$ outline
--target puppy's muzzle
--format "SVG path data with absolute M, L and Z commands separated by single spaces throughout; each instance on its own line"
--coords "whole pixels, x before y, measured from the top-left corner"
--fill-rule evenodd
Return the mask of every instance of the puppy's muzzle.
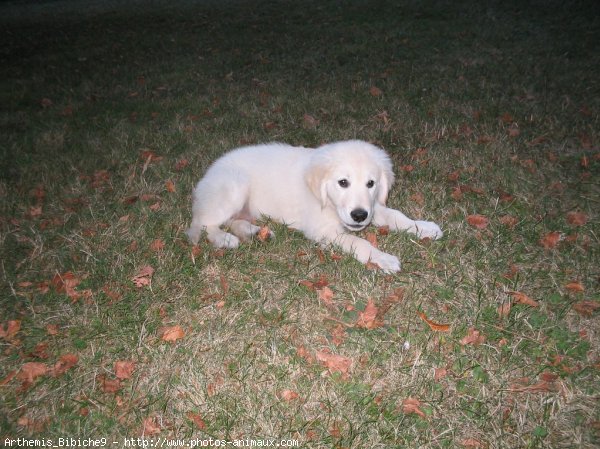
M 351 218 L 357 223 L 361 223 L 365 221 L 366 220 L 368 216 L 368 212 L 362 208 L 353 209 L 350 213 Z

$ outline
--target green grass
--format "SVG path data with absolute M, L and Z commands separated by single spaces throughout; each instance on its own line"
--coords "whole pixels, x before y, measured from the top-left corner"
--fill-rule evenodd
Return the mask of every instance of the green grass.
M 106 438 L 112 442 L 142 435 L 145 419 L 161 429 L 148 438 L 295 439 L 306 448 L 533 448 L 596 447 L 600 442 L 600 330 L 597 311 L 578 313 L 580 304 L 600 305 L 599 178 L 600 64 L 598 7 L 591 2 L 529 4 L 525 2 L 287 2 L 154 2 L 152 7 L 90 10 L 86 13 L 31 3 L 28 15 L 10 5 L 0 5 L 3 44 L 0 53 L 0 325 L 0 438 Z M 412 216 L 440 223 L 446 235 L 440 242 L 419 242 L 404 234 L 378 235 L 379 246 L 401 257 L 404 271 L 391 277 L 369 269 L 333 248 L 322 250 L 295 231 L 264 220 L 277 236 L 270 242 L 249 241 L 236 251 L 216 251 L 203 241 L 193 253 L 183 233 L 190 220 L 190 190 L 213 158 L 238 145 L 278 140 L 306 146 L 350 138 L 369 140 L 383 146 L 391 155 L 399 178 L 388 203 Z M 386 311 L 383 327 L 368 330 L 354 325 L 371 298 L 380 308 L 399 287 L 405 296 Z M 54 376 L 49 372 L 23 384 L 25 363 L 40 362 L 50 369 L 67 353 L 78 356 L 77 364 Z M 331 372 L 316 359 L 325 350 L 352 361 L 348 374 Z M 134 361 L 136 370 L 113 392 L 102 383 L 116 380 L 115 361 Z M 330 307 L 300 281 L 326 279 L 335 296 Z M 138 289 L 131 279 L 147 264 L 154 268 L 151 285 Z M 80 298 L 73 300 L 55 280 L 73 275 Z M 162 340 L 163 328 L 180 325 L 186 335 L 171 344 Z M 467 224 L 468 215 L 485 215 L 490 223 L 481 231 Z M 420 311 L 436 323 L 450 324 L 449 332 L 434 332 L 419 316 Z M 522 292 L 539 303 L 538 308 L 516 303 L 511 292 Z M 472 327 L 486 338 L 479 344 L 460 344 Z M 559 232 L 562 240 L 551 249 L 539 243 L 550 232 Z M 566 218 L 570 211 L 585 213 L 586 223 L 577 227 Z M 410 413 L 402 406 L 409 397 L 420 400 L 420 413 Z M 10 320 L 20 320 L 18 332 L 6 336 Z M 565 287 L 576 281 L 585 289 L 579 293 Z M 511 302 L 507 316 L 499 316 L 498 307 Z M 305 113 L 320 121 L 314 127 L 304 122 Z M 299 395 L 290 401 L 281 397 L 286 389 Z M 162 249 L 152 249 L 154 240 L 165 242 Z

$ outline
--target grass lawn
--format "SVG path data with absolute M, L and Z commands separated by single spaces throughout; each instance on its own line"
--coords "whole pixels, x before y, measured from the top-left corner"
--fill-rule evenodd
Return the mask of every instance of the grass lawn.
M 5 446 L 19 438 L 43 440 L 105 438 L 107 447 L 122 447 L 131 437 L 164 442 L 202 440 L 293 441 L 306 448 L 589 448 L 600 446 L 600 51 L 600 10 L 595 2 L 365 1 L 216 1 L 131 3 L 118 9 L 98 2 L 82 10 L 84 2 L 0 4 L 0 435 Z M 275 240 L 247 242 L 235 251 L 214 250 L 204 241 L 192 248 L 183 234 L 190 221 L 191 188 L 214 158 L 239 145 L 275 141 L 307 146 L 353 137 L 383 146 L 392 156 L 398 179 L 387 203 L 415 218 L 438 222 L 446 236 L 433 243 L 369 228 L 381 248 L 402 258 L 403 272 L 387 276 L 332 248 L 321 249 L 298 233 L 264 219 L 262 223 L 276 232 Z

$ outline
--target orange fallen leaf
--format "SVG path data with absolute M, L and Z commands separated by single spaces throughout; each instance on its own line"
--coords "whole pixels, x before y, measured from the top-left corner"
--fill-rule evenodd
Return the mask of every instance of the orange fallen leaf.
M 115 362 L 114 367 L 115 376 L 119 379 L 123 380 L 131 378 L 132 374 L 135 369 L 135 362 L 131 361 L 120 360 Z
M 161 428 L 155 417 L 149 416 L 143 420 L 141 435 L 144 436 L 148 436 L 155 435 L 161 432 Z
M 499 221 L 504 225 L 509 228 L 512 228 L 519 222 L 518 218 L 511 215 L 505 215 L 501 217 L 500 217 Z
M 565 285 L 566 289 L 572 292 L 584 292 L 585 290 L 584 286 L 578 281 L 572 281 Z
M 325 305 L 329 307 L 333 306 L 333 300 L 334 294 L 332 290 L 327 286 L 325 286 L 317 290 L 318 299 L 322 301 L 326 304 Z
M 331 340 L 334 345 L 337 346 L 341 345 L 346 339 L 347 334 L 345 328 L 346 327 L 341 324 L 339 324 L 331 331 L 331 335 L 332 339 Z
M 555 392 L 558 388 L 554 382 L 550 382 L 542 380 L 535 384 L 524 385 L 520 382 L 515 382 L 509 387 L 508 391 L 516 393 L 526 393 L 524 392 L 534 393 Z
M 379 88 L 375 86 L 372 86 L 369 90 L 370 95 L 376 97 L 381 96 L 383 93 L 383 91 Z
M 550 232 L 546 234 L 541 238 L 539 242 L 544 248 L 549 249 L 555 248 L 561 239 L 561 235 L 560 232 L 554 231 L 555 232 Z
M 487 447 L 487 445 L 476 439 L 471 438 L 467 438 L 460 441 L 460 443 L 463 447 L 468 448 L 472 448 L 476 449 L 485 448 Z
M 13 370 L 9 372 L 8 372 L 5 378 L 0 380 L 0 386 L 3 386 L 9 383 L 12 379 L 16 377 L 17 373 L 17 370 Z
M 154 270 L 150 265 L 143 267 L 139 269 L 137 273 L 132 279 L 132 280 L 136 287 L 140 288 L 151 284 L 151 280 Z
M 533 307 L 538 307 L 539 303 L 531 298 L 525 294 L 521 292 L 515 291 L 509 291 L 511 292 L 507 292 L 515 299 L 515 302 L 520 304 L 527 305 Z
M 262 226 L 257 234 L 257 237 L 259 240 L 264 242 L 270 238 L 272 234 L 270 229 L 266 226 Z
M 27 362 L 22 365 L 17 375 L 18 379 L 28 383 L 32 383 L 38 377 L 46 375 L 48 371 L 48 368 L 46 364 L 39 362 Z
M 163 328 L 161 338 L 164 341 L 170 342 L 174 342 L 179 339 L 184 338 L 185 334 L 184 330 L 178 325 L 169 327 Z
M 471 345 L 477 346 L 485 342 L 485 336 L 480 333 L 480 331 L 472 327 L 468 331 L 467 335 L 458 342 L 462 345 L 472 344 Z
M 584 213 L 580 212 L 572 211 L 568 213 L 567 214 L 566 218 L 568 223 L 574 226 L 582 226 L 586 224 L 588 220 L 588 216 Z
M 163 240 L 159 239 L 156 239 L 152 241 L 149 246 L 152 251 L 159 252 L 163 250 L 165 246 L 165 242 Z
M 279 397 L 283 400 L 287 402 L 289 402 L 299 398 L 299 394 L 294 391 L 287 389 L 286 389 L 279 392 Z
M 312 129 L 317 127 L 319 125 L 320 121 L 311 115 L 309 114 L 304 114 L 303 118 L 303 122 L 304 128 L 308 129 Z
M 375 232 L 366 232 L 365 237 L 365 238 L 373 247 L 378 248 L 377 235 Z
M 478 214 L 472 214 L 474 215 L 470 215 L 466 218 L 469 225 L 478 229 L 484 229 L 488 226 L 489 222 L 488 218 L 482 215 Z
M 50 373 L 53 377 L 57 377 L 63 374 L 74 366 L 78 363 L 78 356 L 74 354 L 65 354 L 61 356 L 50 371 Z
M 181 171 L 189 165 L 189 161 L 186 159 L 181 159 L 176 163 L 175 168 L 176 171 Z
M 436 322 L 429 319 L 428 318 L 425 313 L 421 312 L 418 312 L 419 317 L 429 326 L 432 330 L 440 332 L 447 332 L 451 329 L 449 324 L 441 324 Z
M 174 182 L 171 180 L 167 180 L 165 183 L 165 189 L 170 193 L 174 193 L 176 192 L 176 188 Z
M 96 379 L 99 385 L 100 389 L 106 393 L 116 393 L 122 388 L 120 379 L 111 379 L 103 374 L 96 377 Z
M 207 427 L 205 422 L 202 418 L 200 414 L 189 411 L 186 415 L 187 418 L 194 423 L 199 430 L 203 430 Z
M 327 368 L 330 373 L 340 373 L 343 377 L 347 377 L 348 372 L 352 365 L 352 360 L 346 357 L 331 353 L 323 351 L 317 351 L 315 355 L 317 360 L 324 366 Z
M 421 409 L 421 401 L 415 398 L 410 397 L 403 400 L 402 405 L 402 409 L 403 413 L 408 414 L 415 414 L 422 418 L 426 418 L 425 413 Z
M 9 320 L 6 324 L 6 329 L 3 323 L 0 327 L 0 338 L 5 338 L 3 339 L 9 340 L 13 339 L 19 331 L 21 327 L 21 320 Z
M 53 336 L 58 335 L 59 331 L 59 326 L 56 324 L 49 324 L 46 326 L 46 330 L 47 334 Z
M 434 378 L 437 382 L 438 381 L 446 377 L 448 372 L 446 368 L 442 367 L 440 368 L 435 368 L 434 371 Z
M 591 300 L 583 300 L 585 301 L 580 301 L 572 305 L 572 309 L 582 316 L 587 317 L 591 317 L 600 307 L 600 302 L 595 301 Z
M 379 319 L 379 312 L 373 300 L 369 299 L 364 311 L 360 312 L 355 326 L 363 328 L 370 329 L 378 328 L 383 326 L 383 321 Z
M 498 305 L 497 311 L 500 318 L 505 318 L 509 316 L 512 305 L 510 301 L 506 301 L 508 302 L 505 302 L 499 306 Z

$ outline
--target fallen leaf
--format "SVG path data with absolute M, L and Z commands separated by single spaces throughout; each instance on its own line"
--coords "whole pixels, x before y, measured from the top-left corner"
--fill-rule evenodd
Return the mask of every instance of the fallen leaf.
M 196 413 L 189 411 L 191 412 L 187 412 L 186 417 L 192 421 L 199 430 L 203 430 L 206 428 L 206 424 L 204 420 L 202 418 L 200 414 Z
M 330 307 L 333 306 L 333 301 L 334 293 L 329 287 L 325 286 L 324 287 L 317 290 L 318 299 L 324 302 L 326 306 Z
M 480 333 L 480 331 L 475 329 L 476 328 L 471 327 L 468 331 L 467 335 L 458 342 L 462 345 L 470 344 L 476 346 L 482 344 L 485 340 L 485 336 Z
M 159 239 L 156 239 L 152 241 L 149 246 L 152 251 L 159 252 L 163 250 L 165 246 L 165 242 L 163 240 Z
M 279 392 L 279 397 L 283 400 L 287 402 L 289 402 L 299 398 L 299 397 L 298 393 L 288 389 L 286 389 Z
M 578 281 L 572 281 L 565 285 L 566 289 L 572 292 L 584 292 L 585 290 L 584 286 Z
M 28 383 L 32 383 L 38 377 L 46 375 L 48 371 L 48 368 L 46 364 L 39 362 L 27 362 L 22 365 L 17 375 L 18 379 Z
M 12 379 L 16 377 L 17 373 L 17 370 L 13 370 L 9 372 L 8 373 L 4 379 L 0 380 L 0 386 L 3 386 L 9 383 Z
M 335 346 L 338 346 L 342 344 L 345 340 L 347 335 L 346 332 L 345 328 L 342 324 L 338 324 L 331 332 L 332 342 Z
M 135 362 L 131 361 L 120 360 L 115 362 L 114 367 L 115 376 L 119 379 L 123 380 L 131 378 L 132 375 L 135 368 Z
M 256 235 L 259 240 L 263 242 L 267 240 L 271 237 L 272 234 L 270 229 L 266 226 L 262 226 Z
M 3 323 L 0 327 L 0 338 L 3 338 L 7 340 L 12 340 L 15 336 L 20 330 L 21 326 L 21 320 L 9 320 L 6 324 L 6 329 Z
M 600 302 L 589 300 L 583 300 L 585 301 L 580 301 L 572 305 L 573 310 L 582 316 L 587 317 L 591 317 L 600 307 Z
M 467 216 L 467 220 L 468 224 L 478 229 L 484 229 L 488 226 L 489 222 L 488 218 L 482 215 L 476 214 L 471 215 Z
M 519 222 L 518 218 L 511 215 L 503 215 L 503 216 L 499 218 L 500 223 L 501 223 L 507 227 L 512 229 Z
M 524 385 L 519 382 L 514 383 L 509 387 L 508 391 L 516 393 L 523 393 L 527 392 L 532 393 L 538 393 L 553 392 L 557 391 L 558 387 L 554 382 L 550 382 L 543 380 L 535 384 Z
M 50 373 L 53 377 L 57 377 L 63 374 L 74 366 L 78 363 L 78 356 L 74 354 L 65 354 L 61 356 L 50 371 Z
M 408 414 L 415 414 L 424 419 L 427 418 L 425 414 L 421 409 L 421 401 L 415 398 L 410 397 L 403 400 L 402 405 L 402 409 L 403 413 Z
M 97 376 L 96 379 L 98 383 L 101 390 L 106 393 L 116 393 L 122 388 L 120 379 L 109 379 L 106 375 L 102 374 Z
M 373 247 L 378 248 L 377 235 L 375 232 L 366 232 L 365 237 L 365 238 Z
M 425 313 L 421 312 L 418 312 L 419 317 L 429 326 L 432 330 L 440 332 L 447 332 L 451 329 L 449 324 L 443 324 L 437 323 L 429 319 L 428 318 Z
M 46 326 L 46 330 L 47 334 L 53 336 L 58 335 L 59 331 L 59 326 L 56 324 L 49 324 Z
M 588 220 L 588 216 L 584 213 L 580 212 L 572 211 L 568 213 L 567 214 L 566 218 L 568 223 L 574 226 L 582 226 L 586 224 Z
M 304 128 L 308 129 L 312 129 L 317 127 L 319 125 L 320 121 L 309 114 L 304 114 L 303 118 L 303 122 Z
M 142 427 L 141 436 L 148 436 L 155 435 L 161 432 L 161 428 L 157 421 L 155 417 L 150 416 L 150 417 L 145 418 L 143 422 Z
M 550 232 L 546 234 L 541 238 L 539 242 L 543 247 L 547 249 L 551 249 L 557 246 L 557 245 L 561 239 L 561 234 L 557 231 L 553 231 L 555 232 Z
M 442 367 L 443 368 L 435 368 L 434 371 L 434 378 L 437 382 L 438 381 L 446 377 L 448 372 L 446 368 Z
M 161 338 L 163 341 L 170 342 L 174 342 L 179 339 L 183 338 L 185 336 L 185 332 L 183 330 L 179 325 L 163 328 Z
M 460 444 L 464 447 L 469 448 L 473 448 L 477 449 L 481 448 L 485 448 L 488 446 L 487 445 L 478 440 L 472 438 L 468 438 L 460 441 Z
M 372 86 L 369 90 L 370 95 L 376 97 L 381 96 L 383 93 L 383 91 L 377 87 L 376 86 Z
M 186 159 L 181 159 L 176 163 L 175 168 L 176 171 L 181 171 L 189 165 L 189 161 Z
M 497 308 L 497 311 L 500 318 L 505 318 L 509 316 L 512 305 L 510 301 L 506 301 Z
M 533 307 L 538 307 L 539 303 L 531 298 L 525 294 L 521 292 L 515 291 L 511 291 L 507 293 L 510 294 L 515 300 L 515 302 L 520 304 L 527 305 Z
M 139 288 L 150 285 L 151 284 L 151 280 L 154 270 L 151 266 L 144 266 L 138 270 L 138 272 L 132 279 L 135 286 Z
M 167 180 L 165 183 L 165 189 L 170 193 L 174 193 L 176 192 L 176 188 L 174 182 L 171 180 Z
M 353 361 L 349 358 L 323 351 L 317 351 L 315 355 L 317 360 L 323 365 L 327 368 L 330 373 L 340 373 L 343 377 L 347 377 L 349 369 L 350 369 Z
M 364 311 L 360 312 L 355 326 L 367 329 L 372 329 L 384 326 L 383 325 L 383 321 L 378 319 L 378 309 L 372 299 L 369 299 Z

